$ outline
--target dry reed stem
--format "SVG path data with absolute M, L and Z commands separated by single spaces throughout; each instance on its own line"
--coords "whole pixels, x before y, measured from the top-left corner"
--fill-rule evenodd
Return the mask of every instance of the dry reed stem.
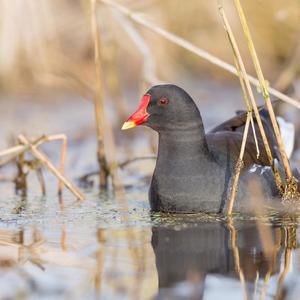
M 117 42 L 107 29 L 106 36 L 104 33 L 104 39 L 105 47 L 103 47 L 103 58 L 105 67 L 105 74 L 107 87 L 108 91 L 112 98 L 112 102 L 117 115 L 119 120 L 125 120 L 128 116 L 128 107 L 124 97 L 121 85 L 121 77 L 120 73 L 118 69 L 119 49 Z
M 236 164 L 233 181 L 230 191 L 230 195 L 228 209 L 227 211 L 228 215 L 231 215 L 233 209 L 235 197 L 237 190 L 239 178 L 241 171 L 243 167 L 243 158 L 247 139 L 249 128 L 251 117 L 251 112 L 248 112 L 244 131 L 243 136 L 242 143 L 238 160 Z
M 250 120 L 251 125 L 253 133 L 256 149 L 257 155 L 257 159 L 259 158 L 260 154 L 260 149 L 259 149 L 257 137 L 252 113 L 252 108 L 249 99 L 242 72 L 238 62 L 238 52 L 237 54 L 234 50 L 234 47 L 232 46 L 233 51 L 234 55 L 234 61 L 238 74 L 239 80 L 242 90 L 243 95 L 246 103 L 248 113 L 251 113 Z M 230 36 L 228 33 L 229 41 L 231 41 Z M 226 19 L 225 13 L 224 16 Z
M 61 148 L 60 167 L 60 171 L 63 176 L 64 174 L 65 164 L 65 160 L 67 149 L 67 136 L 64 134 L 57 134 L 53 135 L 49 135 L 51 136 L 44 135 L 42 139 L 37 142 L 36 146 L 40 145 L 41 143 L 59 140 L 63 141 L 62 142 Z M 63 183 L 60 179 L 58 182 L 58 195 L 61 195 L 62 193 Z
M 41 136 L 41 138 L 37 139 L 36 144 L 36 146 L 38 146 L 45 142 L 49 142 L 53 141 L 60 140 L 62 141 L 61 150 L 60 167 L 60 171 L 63 176 L 64 174 L 65 164 L 65 160 L 67 149 L 67 136 L 64 134 L 56 134 L 54 135 L 49 135 L 51 136 L 45 135 Z M 62 193 L 63 183 L 60 179 L 58 182 L 58 195 L 61 195 Z
M 244 299 L 247 300 L 248 298 L 245 280 L 244 274 L 241 268 L 240 263 L 239 250 L 237 244 L 237 232 L 235 228 L 233 220 L 231 216 L 229 216 L 227 223 L 230 231 L 231 241 L 231 245 L 233 252 L 235 266 L 236 270 L 239 275 L 244 295 Z
M 29 147 L 29 149 L 34 157 L 37 159 L 49 169 L 58 179 L 62 181 L 65 186 L 80 200 L 84 200 L 84 195 L 69 181 L 68 181 L 52 163 L 47 157 L 46 155 L 36 148 L 36 146 L 29 142 L 27 138 L 23 135 L 19 135 L 18 139 L 25 145 Z
M 27 194 L 27 175 L 24 171 L 24 163 L 25 165 L 24 153 L 20 153 L 18 156 L 17 161 L 17 165 L 18 173 L 15 180 L 15 190 L 17 194 L 19 190 L 21 190 L 21 194 L 22 196 L 26 196 Z
M 3 150 L 0 151 L 0 157 L 2 156 L 13 155 L 11 154 L 16 154 L 18 155 L 20 153 L 26 151 L 23 149 L 27 148 L 23 145 L 19 145 Z
M 293 176 L 290 166 L 288 158 L 285 150 L 280 131 L 273 108 L 271 102 L 269 93 L 266 82 L 264 78 L 263 74 L 255 48 L 247 22 L 245 17 L 244 12 L 239 0 L 234 0 L 235 6 L 237 10 L 244 33 L 247 40 L 250 53 L 258 78 L 260 84 L 260 88 L 266 104 L 272 124 L 279 149 L 280 154 L 282 159 L 283 165 L 288 183 L 289 183 L 288 190 L 293 187 L 297 185 L 297 179 L 292 180 Z M 291 198 L 299 196 L 299 192 Z
M 249 123 L 251 122 L 252 127 L 255 139 L 257 150 L 258 146 L 256 135 L 254 128 L 254 124 L 252 114 L 252 110 L 251 105 L 249 101 L 249 96 L 252 101 L 252 106 L 255 101 L 249 82 L 247 82 L 245 69 L 243 63 L 239 50 L 232 31 L 224 10 L 223 5 L 223 1 L 218 1 L 219 7 L 219 11 L 222 18 L 223 24 L 233 51 L 234 56 L 234 60 L 240 83 L 247 108 L 247 118 L 242 141 L 239 157 L 235 169 L 233 182 L 231 187 L 229 200 L 229 204 L 227 212 L 230 216 L 232 213 L 233 207 L 238 184 L 239 177 L 243 166 L 243 158 L 247 139 L 249 128 Z M 270 158 L 269 156 L 270 164 L 273 159 L 270 151 Z M 257 151 L 257 156 L 259 156 L 259 149 Z M 267 143 L 266 150 L 268 147 L 268 141 Z M 256 113 L 256 118 L 259 118 Z M 262 122 L 261 127 L 263 130 Z M 258 109 L 257 111 L 258 115 L 259 115 Z
M 30 143 L 36 147 L 46 142 L 49 142 L 58 140 L 62 140 L 61 156 L 60 161 L 60 171 L 62 175 L 64 175 L 64 171 L 65 159 L 67 148 L 67 138 L 65 134 L 56 134 L 52 135 L 43 135 L 34 141 Z M 11 155 L 8 159 L 0 161 L 0 166 L 10 162 L 12 160 L 25 152 L 29 149 L 29 145 L 18 145 L 5 150 L 0 151 L 0 157 L 3 156 Z M 44 195 L 46 191 L 43 177 L 41 174 L 37 174 L 39 182 L 40 182 L 43 195 Z M 60 179 L 58 182 L 58 192 L 59 196 L 62 192 L 62 188 L 63 184 Z
M 65 164 L 65 160 L 67 148 L 67 137 L 64 135 L 62 135 L 61 155 L 60 162 L 60 171 L 63 176 L 64 174 Z M 63 183 L 60 179 L 58 182 L 58 194 L 61 195 L 62 193 Z
M 46 194 L 46 187 L 44 177 L 42 171 L 42 170 L 40 167 L 36 169 L 36 172 L 37 178 L 40 184 L 41 188 L 42 195 L 45 196 Z
M 156 25 L 155 23 L 145 20 L 144 16 L 139 13 L 134 12 L 127 8 L 111 0 L 96 0 L 112 7 L 132 20 L 137 23 L 143 26 L 153 32 L 161 36 L 167 40 L 189 51 L 200 57 L 221 68 L 238 77 L 237 69 L 231 64 L 225 62 L 217 57 L 198 47 L 182 38 Z M 292 105 L 300 109 L 300 102 L 278 91 L 271 87 L 268 87 L 269 92 L 274 96 L 279 99 Z M 247 74 L 246 76 L 251 84 L 257 87 L 261 86 L 256 78 L 252 76 Z
M 133 24 L 125 16 L 121 14 L 116 11 L 113 11 L 115 19 L 120 25 L 121 27 L 127 34 L 134 44 L 141 55 L 143 59 L 142 77 L 142 81 L 140 87 L 142 93 L 149 88 L 149 85 L 156 85 L 164 82 L 158 78 L 156 74 L 156 63 L 150 48 L 141 34 Z M 153 141 L 153 136 L 150 136 L 150 146 L 152 149 L 156 149 L 156 144 L 154 140 Z
M 121 26 L 126 32 L 133 42 L 142 56 L 143 58 L 143 79 L 146 84 L 154 85 L 157 84 L 161 83 L 162 81 L 157 78 L 156 73 L 156 68 L 155 59 L 154 59 L 150 49 L 145 40 L 135 27 L 127 19 L 122 16 L 124 15 L 117 14 L 119 15 L 115 18 L 117 22 L 119 22 Z
M 99 172 L 100 186 L 107 188 L 108 186 L 108 177 L 110 172 L 106 155 L 105 150 L 105 136 L 104 127 L 106 123 L 104 109 L 102 76 L 101 72 L 102 68 L 101 62 L 100 43 L 100 37 L 97 23 L 96 10 L 96 0 L 90 0 L 91 8 L 91 16 L 90 16 L 92 36 L 94 43 L 94 56 L 96 79 L 96 90 L 94 98 L 95 116 L 96 120 L 97 140 L 97 155 L 99 166 Z
M 94 49 L 96 73 L 96 94 L 94 98 L 95 104 L 96 121 L 98 144 L 98 153 L 100 184 L 103 187 L 108 188 L 108 176 L 111 175 L 112 183 L 113 186 L 117 192 L 121 192 L 123 188 L 122 182 L 118 174 L 116 158 L 116 147 L 112 130 L 110 123 L 106 122 L 104 103 L 103 94 L 104 96 L 102 80 L 103 78 L 101 71 L 102 71 L 102 64 L 101 49 L 100 36 L 97 24 L 96 11 L 96 0 L 91 0 L 91 25 L 94 42 Z M 107 154 L 109 149 L 109 155 Z
M 8 160 L 2 161 L 0 161 L 0 166 L 5 164 L 17 157 L 19 154 L 23 153 L 29 149 L 29 145 L 19 145 L 0 151 L 0 157 L 2 156 L 6 156 L 11 155 Z M 33 145 L 36 146 L 42 145 L 41 144 L 48 141 L 52 141 L 56 140 L 63 139 L 66 137 L 64 134 L 55 134 L 57 135 L 53 135 L 47 136 L 48 135 L 43 135 L 30 143 Z
M 242 142 L 239 156 L 238 160 L 236 164 L 234 178 L 231 188 L 229 200 L 228 213 L 231 216 L 232 212 L 239 179 L 240 173 L 243 167 L 243 158 L 247 139 L 249 130 L 249 119 L 251 124 L 255 142 L 257 154 L 257 158 L 259 157 L 260 153 L 252 114 L 252 109 L 249 100 L 248 96 L 247 91 L 240 66 L 238 62 L 238 57 L 239 53 L 236 52 L 231 38 L 232 32 L 228 22 L 222 6 L 220 6 L 220 13 L 223 19 L 224 26 L 226 31 L 233 50 L 234 56 L 234 60 L 238 74 L 239 79 L 243 94 L 246 103 L 247 109 L 247 116 Z
M 258 109 L 253 93 L 250 83 L 248 79 L 246 71 L 239 49 L 233 33 L 224 11 L 223 5 L 223 1 L 219 0 L 219 9 L 224 25 L 226 31 L 228 35 L 235 57 L 237 61 L 237 67 L 238 65 L 237 72 L 239 75 L 239 68 L 244 80 L 248 95 L 251 101 L 252 106 L 261 135 L 269 161 L 274 173 L 277 188 L 281 193 L 282 189 L 282 181 L 278 171 L 275 166 L 268 140 L 264 129 Z M 245 100 L 247 104 L 248 97 L 246 97 Z

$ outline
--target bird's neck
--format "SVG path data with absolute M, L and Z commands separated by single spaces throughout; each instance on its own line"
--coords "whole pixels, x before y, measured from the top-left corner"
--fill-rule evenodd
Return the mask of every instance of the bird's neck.
M 180 128 L 168 129 L 167 131 L 163 131 L 159 132 L 158 161 L 171 161 L 175 162 L 179 160 L 184 160 L 193 163 L 193 162 L 197 163 L 201 162 L 201 160 L 209 158 L 209 153 L 204 130 L 202 122 L 196 124 L 195 123 L 191 126 L 179 129 Z

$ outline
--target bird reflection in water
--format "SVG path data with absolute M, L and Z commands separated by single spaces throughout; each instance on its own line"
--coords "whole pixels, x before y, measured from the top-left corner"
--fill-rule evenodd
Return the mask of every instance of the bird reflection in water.
M 181 228 L 173 227 L 152 227 L 152 245 L 156 259 L 156 266 L 158 274 L 159 290 L 156 299 L 283 299 L 282 283 L 290 265 L 289 254 L 295 245 L 292 241 L 295 237 L 292 233 L 296 228 L 287 228 L 265 225 L 255 222 L 241 222 L 234 224 L 229 221 L 228 223 L 212 222 L 188 225 Z M 270 278 L 277 273 L 275 288 L 270 288 Z M 282 258 L 284 267 L 282 271 L 280 264 Z

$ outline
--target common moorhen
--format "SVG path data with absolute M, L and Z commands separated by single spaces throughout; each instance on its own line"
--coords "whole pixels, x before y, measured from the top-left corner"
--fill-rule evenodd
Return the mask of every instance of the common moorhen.
M 152 211 L 158 211 L 180 213 L 209 212 L 221 212 L 227 208 L 231 184 L 237 159 L 239 154 L 246 117 L 246 113 L 241 113 L 217 127 L 205 135 L 202 119 L 199 110 L 190 95 L 177 85 L 166 84 L 152 87 L 143 97 L 137 110 L 124 124 L 122 129 L 127 129 L 141 124 L 149 127 L 158 132 L 159 138 L 158 156 L 149 192 L 149 200 Z M 256 149 L 253 137 L 250 133 L 247 141 L 244 159 L 244 168 L 240 177 L 234 209 L 243 212 L 251 210 L 248 202 L 251 192 L 249 185 L 250 180 L 258 180 L 262 188 L 262 192 L 266 199 L 272 200 L 277 194 L 274 178 L 269 162 L 259 135 L 258 140 L 261 151 L 259 158 L 256 157 Z M 264 109 L 261 109 L 261 113 L 274 157 L 276 157 L 276 147 Z

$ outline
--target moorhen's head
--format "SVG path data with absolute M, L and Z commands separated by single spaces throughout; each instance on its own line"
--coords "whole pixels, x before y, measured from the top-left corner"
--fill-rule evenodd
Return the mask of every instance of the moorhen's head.
M 197 125 L 202 125 L 200 113 L 192 98 L 181 88 L 175 85 L 169 84 L 162 85 L 152 86 L 142 98 L 140 105 L 137 110 L 123 125 L 122 129 L 128 129 L 140 125 L 148 126 L 158 132 L 173 130 L 185 130 Z

